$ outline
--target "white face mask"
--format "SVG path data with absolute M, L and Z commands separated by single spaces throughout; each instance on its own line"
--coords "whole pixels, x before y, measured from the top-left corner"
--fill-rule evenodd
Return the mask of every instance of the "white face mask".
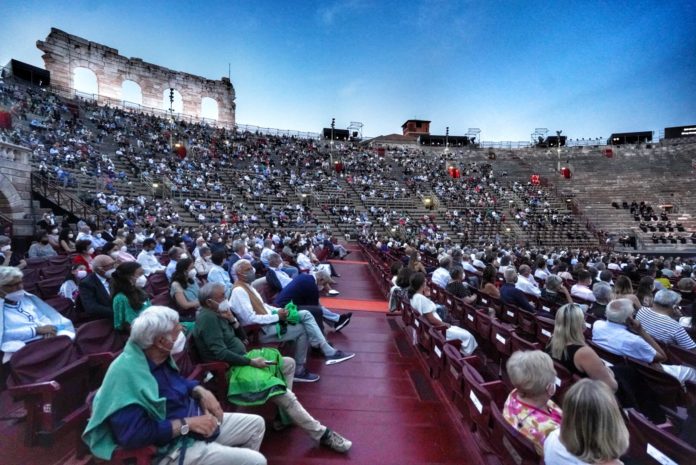
M 115 270 L 114 269 L 110 269 L 104 273 L 104 275 L 107 279 L 111 279 L 112 276 Z
M 76 278 L 79 279 L 84 279 L 87 275 L 87 271 L 85 270 L 78 270 L 76 274 Z
M 5 295 L 4 299 L 10 300 L 16 302 L 20 301 L 26 294 L 26 293 L 23 289 L 19 289 L 21 290 L 14 291 Z
M 218 312 L 222 313 L 224 312 L 231 311 L 231 306 L 229 301 L 225 300 L 224 301 L 219 303 L 218 306 Z
M 120 251 L 125 253 L 126 251 L 127 253 L 127 245 L 126 247 L 125 245 L 121 247 L 120 250 Z
M 155 255 L 155 250 L 153 249 L 154 250 L 150 250 L 146 252 L 148 255 L 153 256 Z
M 145 286 L 147 283 L 147 279 L 145 275 L 141 275 L 136 279 L 135 286 L 141 288 L 145 287 Z
M 188 258 L 188 254 L 184 253 L 185 254 L 181 254 L 179 257 L 180 261 L 182 259 L 184 259 Z
M 71 233 L 72 234 L 68 234 L 68 238 L 71 239 L 75 236 Z
M 118 252 L 114 251 L 116 252 L 112 252 L 110 255 L 112 258 L 117 259 L 118 257 Z
M 11 245 L 6 245 L 1 248 L 0 249 L 1 252 L 10 252 L 11 250 Z
M 197 275 L 197 273 L 195 269 L 193 269 L 188 272 L 188 277 L 191 279 L 195 279 Z
M 91 249 L 88 249 L 87 253 L 90 255 L 94 254 L 95 250 L 94 248 L 89 248 Z
M 172 347 L 171 351 L 171 355 L 178 354 L 184 351 L 186 343 L 186 336 L 185 336 L 183 331 L 181 331 L 178 336 Z

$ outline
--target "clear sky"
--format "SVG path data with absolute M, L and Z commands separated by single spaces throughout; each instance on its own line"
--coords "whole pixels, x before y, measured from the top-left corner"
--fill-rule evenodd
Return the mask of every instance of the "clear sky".
M 197 1 L 0 0 L 0 65 L 14 58 L 43 67 L 36 40 L 45 38 L 52 27 L 119 49 L 121 54 L 214 79 L 226 76 L 231 62 L 231 78 L 237 92 L 237 123 L 316 132 L 336 118 L 336 127 L 345 128 L 352 121 L 363 122 L 366 137 L 398 132 L 406 118 L 432 119 L 431 133 L 443 134 L 447 125 L 452 135 L 462 135 L 471 127 L 481 128 L 483 140 L 529 140 L 534 128 L 562 129 L 569 138 L 608 136 L 612 132 L 651 130 L 696 123 L 696 7 L 693 1 L 449 1 L 445 0 L 415 1 L 326 0 L 318 1 Z

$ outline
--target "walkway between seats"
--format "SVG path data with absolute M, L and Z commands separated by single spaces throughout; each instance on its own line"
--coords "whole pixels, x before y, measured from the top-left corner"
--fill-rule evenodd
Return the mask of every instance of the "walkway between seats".
M 434 389 L 414 349 L 396 322 L 385 316 L 387 305 L 359 250 L 355 249 L 346 261 L 332 261 L 341 278 L 335 288 L 342 293 L 336 298 L 324 298 L 323 304 L 339 311 L 354 308 L 352 322 L 340 333 L 330 333 L 328 339 L 339 349 L 356 352 L 356 358 L 337 365 L 325 366 L 319 355 L 310 356 L 309 369 L 321 375 L 321 381 L 311 384 L 295 384 L 295 391 L 305 407 L 320 421 L 353 441 L 353 447 L 347 457 L 316 446 L 298 427 L 279 432 L 267 431 L 262 450 L 271 464 L 319 465 L 338 463 L 368 465 L 479 464 L 476 443 L 463 444 L 461 430 L 456 428 Z

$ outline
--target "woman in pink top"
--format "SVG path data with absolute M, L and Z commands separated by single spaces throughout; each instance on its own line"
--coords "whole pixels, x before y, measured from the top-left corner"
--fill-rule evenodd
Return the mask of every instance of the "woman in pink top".
M 525 436 L 532 441 L 538 453 L 543 456 L 543 445 L 547 436 L 559 427 L 562 419 L 562 411 L 559 406 L 549 399 L 555 394 L 556 374 L 551 357 L 542 351 L 519 351 L 514 353 L 507 362 L 507 372 L 511 382 L 515 389 L 509 394 L 503 409 L 503 415 L 507 421 Z

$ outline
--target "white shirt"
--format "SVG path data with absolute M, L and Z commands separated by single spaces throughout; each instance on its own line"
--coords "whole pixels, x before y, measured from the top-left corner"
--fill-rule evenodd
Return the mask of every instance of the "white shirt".
M 463 269 L 466 271 L 473 273 L 480 273 L 480 271 L 469 262 L 463 262 L 462 265 Z
M 283 268 L 270 268 L 275 274 L 280 282 L 282 288 L 286 287 L 292 280 L 288 274 L 281 269 Z
M 421 315 L 425 315 L 429 313 L 433 313 L 436 318 L 441 321 L 439 316 L 436 311 L 436 305 L 427 297 L 419 293 L 415 293 L 410 300 L 410 303 L 414 310 L 418 311 Z
M 232 294 L 229 300 L 233 311 L 243 325 L 256 324 L 266 325 L 279 322 L 279 316 L 271 313 L 276 308 L 264 303 L 264 307 L 268 314 L 266 315 L 259 315 L 255 313 L 248 294 L 246 290 L 238 286 L 233 289 Z M 259 293 L 253 287 L 249 286 L 249 292 L 253 292 L 262 303 L 263 300 Z
M 265 266 L 268 266 L 269 262 L 269 258 L 270 254 L 274 252 L 274 250 L 270 248 L 264 248 L 261 253 L 260 258 L 262 262 Z
M 571 289 L 571 296 L 579 297 L 580 298 L 595 303 L 596 299 L 591 289 L 586 286 L 582 284 L 576 283 L 578 284 L 573 285 Z
M 148 276 L 153 273 L 164 269 L 165 267 L 161 265 L 157 258 L 154 254 L 150 255 L 147 251 L 143 250 L 138 254 L 136 261 L 142 266 L 145 276 Z
M 518 279 L 515 285 L 516 288 L 527 294 L 533 295 L 540 298 L 541 292 L 533 277 L 527 278 L 522 275 L 518 275 Z
M 439 287 L 444 289 L 451 280 L 450 272 L 446 268 L 439 267 L 433 273 L 431 278 L 432 282 L 439 286 Z
M 171 281 L 173 274 L 176 270 L 177 261 L 173 260 L 170 260 L 165 269 L 165 273 L 169 281 Z
M 296 261 L 298 265 L 301 270 L 310 270 L 314 267 L 309 257 L 303 253 L 299 253 L 296 258 Z
M 580 460 L 575 456 L 568 452 L 567 450 L 560 440 L 560 429 L 556 429 L 547 436 L 544 445 L 544 461 L 546 465 L 591 465 L 588 463 Z
M 537 278 L 544 280 L 546 280 L 549 275 L 549 272 L 545 269 L 539 268 L 535 271 L 534 276 Z

